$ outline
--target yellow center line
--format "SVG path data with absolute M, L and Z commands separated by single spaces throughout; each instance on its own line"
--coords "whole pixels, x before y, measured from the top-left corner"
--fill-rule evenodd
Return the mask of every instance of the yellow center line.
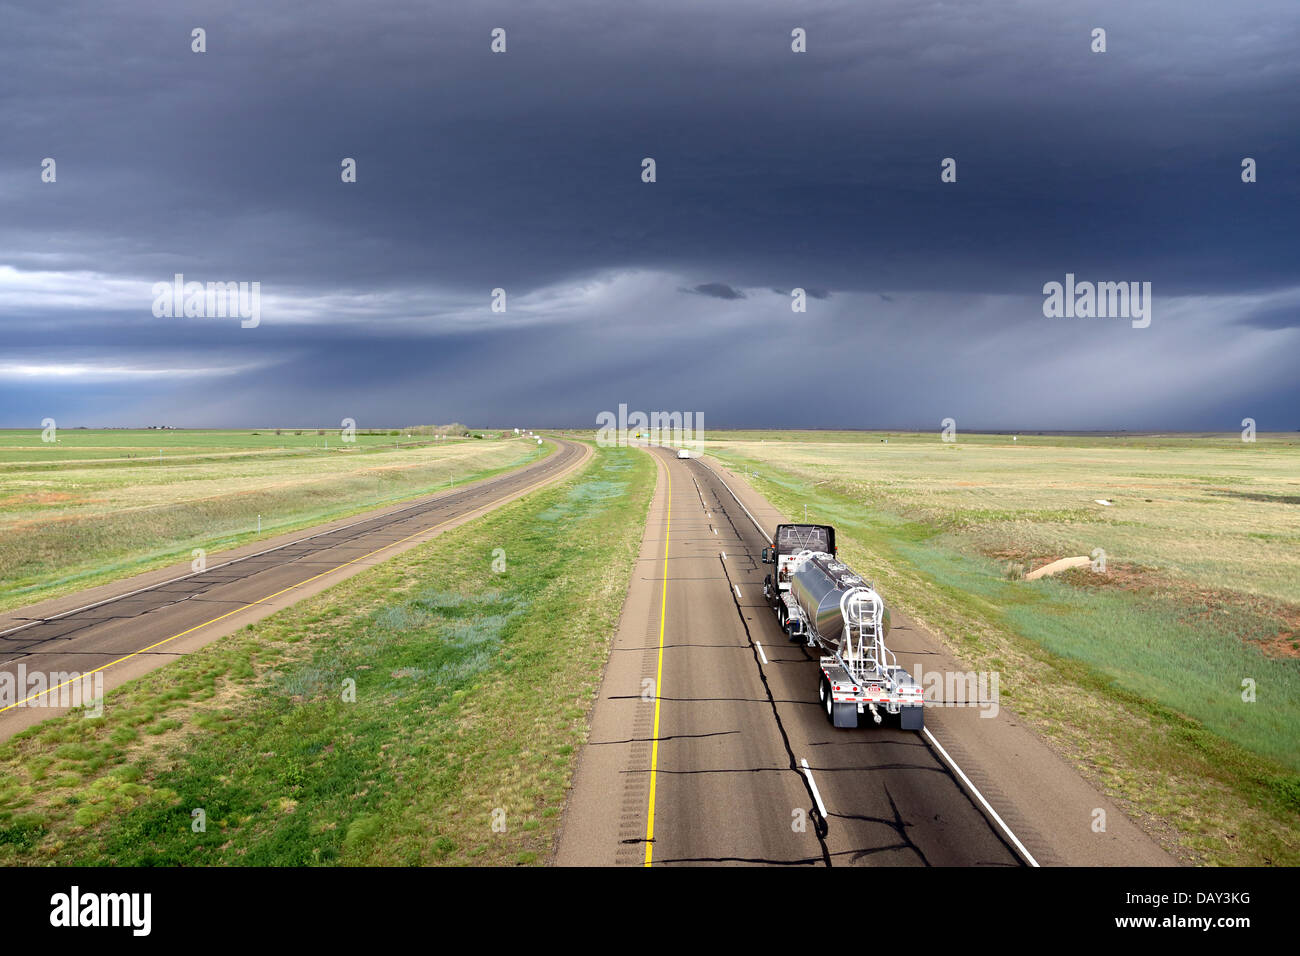
M 668 569 L 668 553 L 671 519 L 671 469 L 665 464 L 665 471 L 667 475 L 667 509 L 665 523 L 665 536 L 660 618 L 659 625 L 658 660 L 655 684 L 655 699 L 653 729 L 645 860 L 643 864 L 647 867 L 652 866 L 655 812 L 657 759 L 660 719 L 660 690 L 662 674 Z
M 23 705 L 42 696 L 55 692 L 63 687 L 159 647 L 169 642 L 215 623 L 249 608 L 253 607 L 401 544 L 411 539 L 438 529 L 475 512 L 466 512 L 397 540 L 307 579 L 263 597 L 131 653 L 85 673 L 0 709 L 0 713 Z M 552 480 L 557 476 L 543 479 L 517 492 L 515 496 L 521 496 Z M 494 502 L 477 510 L 483 511 L 500 502 Z

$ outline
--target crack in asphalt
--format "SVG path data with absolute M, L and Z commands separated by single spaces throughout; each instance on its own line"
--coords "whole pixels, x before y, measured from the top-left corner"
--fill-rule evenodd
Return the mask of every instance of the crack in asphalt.
M 892 762 L 873 765 L 847 766 L 830 767 L 820 766 L 810 768 L 820 773 L 861 772 L 903 770 L 909 770 L 933 772 L 943 774 L 944 768 L 904 762 Z
M 928 740 L 922 738 L 922 741 L 931 752 L 940 770 L 949 778 L 953 785 L 966 801 L 985 823 L 989 830 L 1006 849 L 1019 868 L 1029 866 L 999 828 L 994 826 L 967 788 L 960 783 L 946 762 L 938 754 Z
M 655 737 L 632 738 L 621 740 L 597 741 L 588 741 L 586 745 L 591 746 L 623 744 L 629 744 L 633 743 L 663 741 L 679 739 L 691 739 L 740 734 L 740 730 L 723 731 L 693 734 L 678 734 Z
M 830 824 L 817 807 L 817 800 L 807 775 L 802 772 L 790 743 L 789 736 L 777 707 L 750 628 L 738 599 L 725 561 L 719 555 L 719 561 L 730 585 L 728 589 L 745 633 L 758 674 L 766 695 L 783 746 L 789 759 L 789 771 L 796 775 L 807 794 L 811 803 L 808 813 L 814 824 L 814 832 L 818 840 L 824 864 L 829 868 L 833 865 L 831 855 L 826 840 Z M 735 526 L 729 515 L 722 511 L 735 532 Z
M 896 845 L 874 848 L 860 848 L 851 852 L 851 859 L 856 860 L 892 849 L 904 849 L 912 851 L 920 859 L 923 866 L 928 867 L 932 866 L 923 852 L 913 841 L 907 831 L 912 825 L 903 820 L 888 785 L 884 785 L 884 790 L 893 818 L 876 817 L 861 815 L 830 813 L 830 815 L 884 825 L 894 830 L 902 842 Z
M 808 796 L 811 805 L 808 812 L 814 823 L 814 829 L 821 851 L 822 862 L 829 868 L 833 865 L 831 855 L 826 840 L 829 824 L 818 808 L 817 800 L 808 777 L 800 768 L 774 697 L 743 607 L 736 595 L 735 585 L 726 562 L 719 554 L 718 559 L 728 584 L 728 591 L 746 636 L 752 657 L 784 749 L 789 761 L 788 770 L 796 775 Z M 716 489 L 712 489 L 719 503 L 711 510 L 722 515 L 738 540 L 744 540 L 727 508 L 721 502 Z M 745 548 L 737 558 L 747 558 L 751 568 L 757 568 L 752 556 Z M 699 483 L 692 477 L 698 492 Z
M 780 860 L 771 858 L 755 857 L 679 857 L 657 860 L 660 864 L 673 863 L 693 864 L 708 863 L 743 863 L 778 866 L 815 865 L 823 861 L 823 857 L 810 857 L 791 860 Z
M 770 698 L 741 698 L 719 697 L 674 697 L 659 695 L 660 700 L 676 702 L 693 703 L 728 702 L 768 703 Z M 634 699 L 639 700 L 643 699 L 641 694 L 630 694 L 628 695 L 612 695 L 604 699 L 611 700 L 627 700 Z M 799 704 L 808 702 L 792 700 L 778 700 L 777 703 Z
M 771 767 L 735 768 L 691 769 L 670 770 L 662 768 L 657 768 L 656 773 L 662 775 L 679 775 L 688 776 L 692 775 L 735 774 L 753 774 L 773 772 L 784 773 L 789 769 L 781 765 Z M 619 772 L 629 775 L 650 774 L 649 769 L 631 768 Z

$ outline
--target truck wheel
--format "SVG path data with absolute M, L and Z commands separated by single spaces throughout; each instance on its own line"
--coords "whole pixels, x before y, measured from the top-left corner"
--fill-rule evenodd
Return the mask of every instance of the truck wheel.
M 856 728 L 858 724 L 858 717 L 856 703 L 835 703 L 829 682 L 823 676 L 820 692 L 827 719 L 835 728 Z

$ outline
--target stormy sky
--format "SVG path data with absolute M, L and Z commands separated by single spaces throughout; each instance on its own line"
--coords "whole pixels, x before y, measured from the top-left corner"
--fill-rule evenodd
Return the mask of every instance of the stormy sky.
M 699 411 L 706 426 L 937 427 L 948 416 L 964 428 L 1237 430 L 1248 416 L 1264 431 L 1300 428 L 1300 6 L 1293 0 L 1203 0 L 770 2 L 383 2 L 0 2 L 0 426 L 144 425 L 410 424 L 458 420 L 483 425 L 592 426 L 602 409 Z M 260 282 L 260 325 L 244 329 L 237 317 L 154 316 L 154 286 L 178 274 L 197 282 Z M 1124 317 L 1045 317 L 1043 285 L 1075 281 L 1152 283 L 1151 325 L 1137 329 Z M 357 182 L 341 182 L 343 158 L 356 159 Z M 956 159 L 956 182 L 941 182 L 941 160 Z M 1258 182 L 1242 183 L 1243 158 L 1255 159 Z M 806 312 L 791 311 L 793 288 L 808 291 Z M 505 29 L 506 53 L 492 53 L 492 29 Z M 806 53 L 791 51 L 793 29 L 806 30 Z M 206 31 L 206 53 L 191 51 L 194 28 Z M 1092 52 L 1094 27 L 1105 29 L 1106 52 Z M 645 157 L 655 159 L 656 182 L 641 181 Z M 506 311 L 491 311 L 494 288 L 505 289 Z M 43 159 L 55 159 L 55 182 L 42 181 Z

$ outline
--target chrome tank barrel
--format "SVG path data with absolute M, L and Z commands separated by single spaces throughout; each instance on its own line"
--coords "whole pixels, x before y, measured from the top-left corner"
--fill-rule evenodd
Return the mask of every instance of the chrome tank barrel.
M 850 591 L 861 590 L 882 605 L 882 639 L 887 636 L 890 628 L 889 610 L 878 593 L 869 587 L 864 580 L 832 555 L 820 552 L 804 552 L 797 556 L 790 574 L 791 592 L 814 629 L 817 637 L 824 644 L 839 649 L 844 640 L 845 622 L 842 609 L 842 600 Z

